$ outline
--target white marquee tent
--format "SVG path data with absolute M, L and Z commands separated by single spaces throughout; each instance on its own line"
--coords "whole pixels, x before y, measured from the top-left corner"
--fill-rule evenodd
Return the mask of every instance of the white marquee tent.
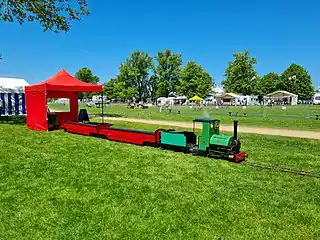
M 0 114 L 3 115 L 15 115 L 26 114 L 25 99 L 25 86 L 29 85 L 24 79 L 16 78 L 0 77 Z
M 297 95 L 293 93 L 287 92 L 289 91 L 283 91 L 279 90 L 268 94 L 263 98 L 268 99 L 272 99 L 279 103 L 277 104 L 281 104 L 283 103 L 293 105 L 297 105 L 298 99 L 298 95 Z

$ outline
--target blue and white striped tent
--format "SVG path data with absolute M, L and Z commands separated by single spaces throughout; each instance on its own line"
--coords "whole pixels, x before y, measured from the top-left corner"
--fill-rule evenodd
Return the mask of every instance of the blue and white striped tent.
M 16 78 L 0 77 L 0 110 L 1 115 L 22 115 L 26 114 L 25 97 L 25 86 L 29 85 L 24 79 Z

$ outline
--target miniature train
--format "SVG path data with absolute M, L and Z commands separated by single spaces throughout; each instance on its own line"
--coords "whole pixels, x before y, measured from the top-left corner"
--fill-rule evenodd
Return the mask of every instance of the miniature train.
M 245 160 L 248 155 L 246 152 L 240 152 L 241 144 L 237 135 L 238 121 L 234 121 L 234 136 L 220 135 L 220 120 L 202 119 L 195 119 L 193 122 L 193 132 L 183 131 L 158 129 L 154 132 L 150 132 L 137 130 L 118 128 L 114 127 L 110 124 L 106 123 L 98 123 L 98 124 L 67 121 L 63 123 L 62 127 L 66 132 L 89 136 L 103 137 L 109 140 L 139 145 L 159 147 L 163 149 L 168 149 L 176 151 L 180 151 L 186 153 L 190 153 L 194 155 L 200 155 L 219 159 L 223 159 L 238 163 Z M 202 130 L 201 135 L 197 137 L 195 133 L 195 123 L 202 123 Z

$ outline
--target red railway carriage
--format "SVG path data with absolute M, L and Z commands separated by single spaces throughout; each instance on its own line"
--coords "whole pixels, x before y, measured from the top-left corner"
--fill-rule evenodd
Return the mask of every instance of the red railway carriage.
M 88 136 L 96 135 L 98 134 L 97 125 L 95 124 L 86 124 L 75 122 L 67 121 L 66 123 L 65 121 L 62 127 L 64 130 L 70 133 L 73 133 Z
M 134 144 L 139 145 L 157 145 L 160 140 L 160 130 L 156 130 L 155 132 L 151 132 L 135 130 L 128 129 L 114 128 L 111 127 L 111 124 L 105 123 L 107 124 L 87 124 L 75 122 L 68 121 L 63 124 L 62 128 L 69 133 L 73 133 L 88 136 L 100 136 L 105 138 L 109 140 L 122 142 Z
M 108 127 L 100 125 L 98 125 L 98 135 L 103 136 L 107 139 L 109 140 L 122 142 L 134 144 L 139 145 L 156 145 L 159 143 L 160 135 L 160 130 L 156 130 L 155 132 L 150 132 L 137 130 L 127 129 Z

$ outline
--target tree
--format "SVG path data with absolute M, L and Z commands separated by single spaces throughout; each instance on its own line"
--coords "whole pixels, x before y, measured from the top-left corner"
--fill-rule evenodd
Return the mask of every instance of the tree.
M 263 95 L 274 92 L 274 91 L 278 90 L 278 85 L 280 80 L 280 76 L 277 73 L 271 72 L 259 79 L 257 88 L 259 89 L 256 91 Z
M 148 90 L 149 94 L 150 97 L 152 101 L 156 99 L 157 97 L 157 90 L 158 84 L 157 77 L 154 75 L 152 75 L 149 80 Z
M 131 55 L 120 67 L 120 73 L 118 77 L 124 81 L 126 87 L 130 88 L 135 90 L 138 100 L 143 100 L 150 96 L 150 86 L 153 80 L 150 76 L 151 71 L 153 66 L 152 58 L 146 52 L 135 51 Z
M 75 75 L 76 78 L 82 81 L 93 84 L 97 84 L 100 80 L 99 77 L 95 76 L 89 68 L 83 67 L 85 68 L 81 68 Z M 93 93 L 79 93 L 78 97 L 81 99 L 83 99 L 83 97 L 90 98 L 92 97 Z
M 87 0 L 79 0 L 75 1 L 71 0 L 27 0 L 0 0 L 0 19 L 3 21 L 12 22 L 16 22 L 23 24 L 26 20 L 30 22 L 36 21 L 40 23 L 44 31 L 50 30 L 54 32 L 69 31 L 71 26 L 71 21 L 76 20 L 80 20 L 81 17 L 89 14 Z
M 168 49 L 163 52 L 158 52 L 157 56 L 155 58 L 157 62 L 157 65 L 154 70 L 154 74 L 156 78 L 157 82 L 157 91 L 156 95 L 159 97 L 161 96 L 168 97 L 169 93 L 171 92 L 175 92 L 178 84 L 181 71 L 182 61 L 182 55 L 180 54 L 173 54 L 170 49 Z
M 227 92 L 231 92 L 246 95 L 256 94 L 258 90 L 257 85 L 257 80 L 258 76 L 255 70 L 255 65 L 257 62 L 256 58 L 250 57 L 249 50 L 242 51 L 244 52 L 233 53 L 234 60 L 228 63 L 228 67 L 226 68 L 224 76 L 227 78 L 222 81 L 222 84 Z
M 281 90 L 283 90 L 294 93 L 298 95 L 299 99 L 304 100 L 310 100 L 313 96 L 314 92 L 314 88 L 312 82 L 310 74 L 308 73 L 306 69 L 299 65 L 295 64 L 292 64 L 282 73 L 281 78 L 278 87 Z
M 117 78 L 111 80 L 104 84 L 104 93 L 107 97 L 109 99 L 121 99 L 123 100 L 132 99 L 133 97 L 136 93 L 134 89 L 127 87 L 125 81 L 122 80 L 117 77 Z
M 192 62 L 188 62 L 186 66 L 182 69 L 181 74 L 179 81 L 178 92 L 188 97 L 189 98 L 195 95 L 205 98 L 209 93 L 214 84 L 213 82 L 213 78 L 208 73 L 203 70 L 202 66 L 198 65 L 194 62 L 190 61 Z
M 105 96 L 109 99 L 113 99 L 117 98 L 117 94 L 116 89 L 117 79 L 110 79 L 108 82 L 104 83 L 103 89 L 104 93 Z

